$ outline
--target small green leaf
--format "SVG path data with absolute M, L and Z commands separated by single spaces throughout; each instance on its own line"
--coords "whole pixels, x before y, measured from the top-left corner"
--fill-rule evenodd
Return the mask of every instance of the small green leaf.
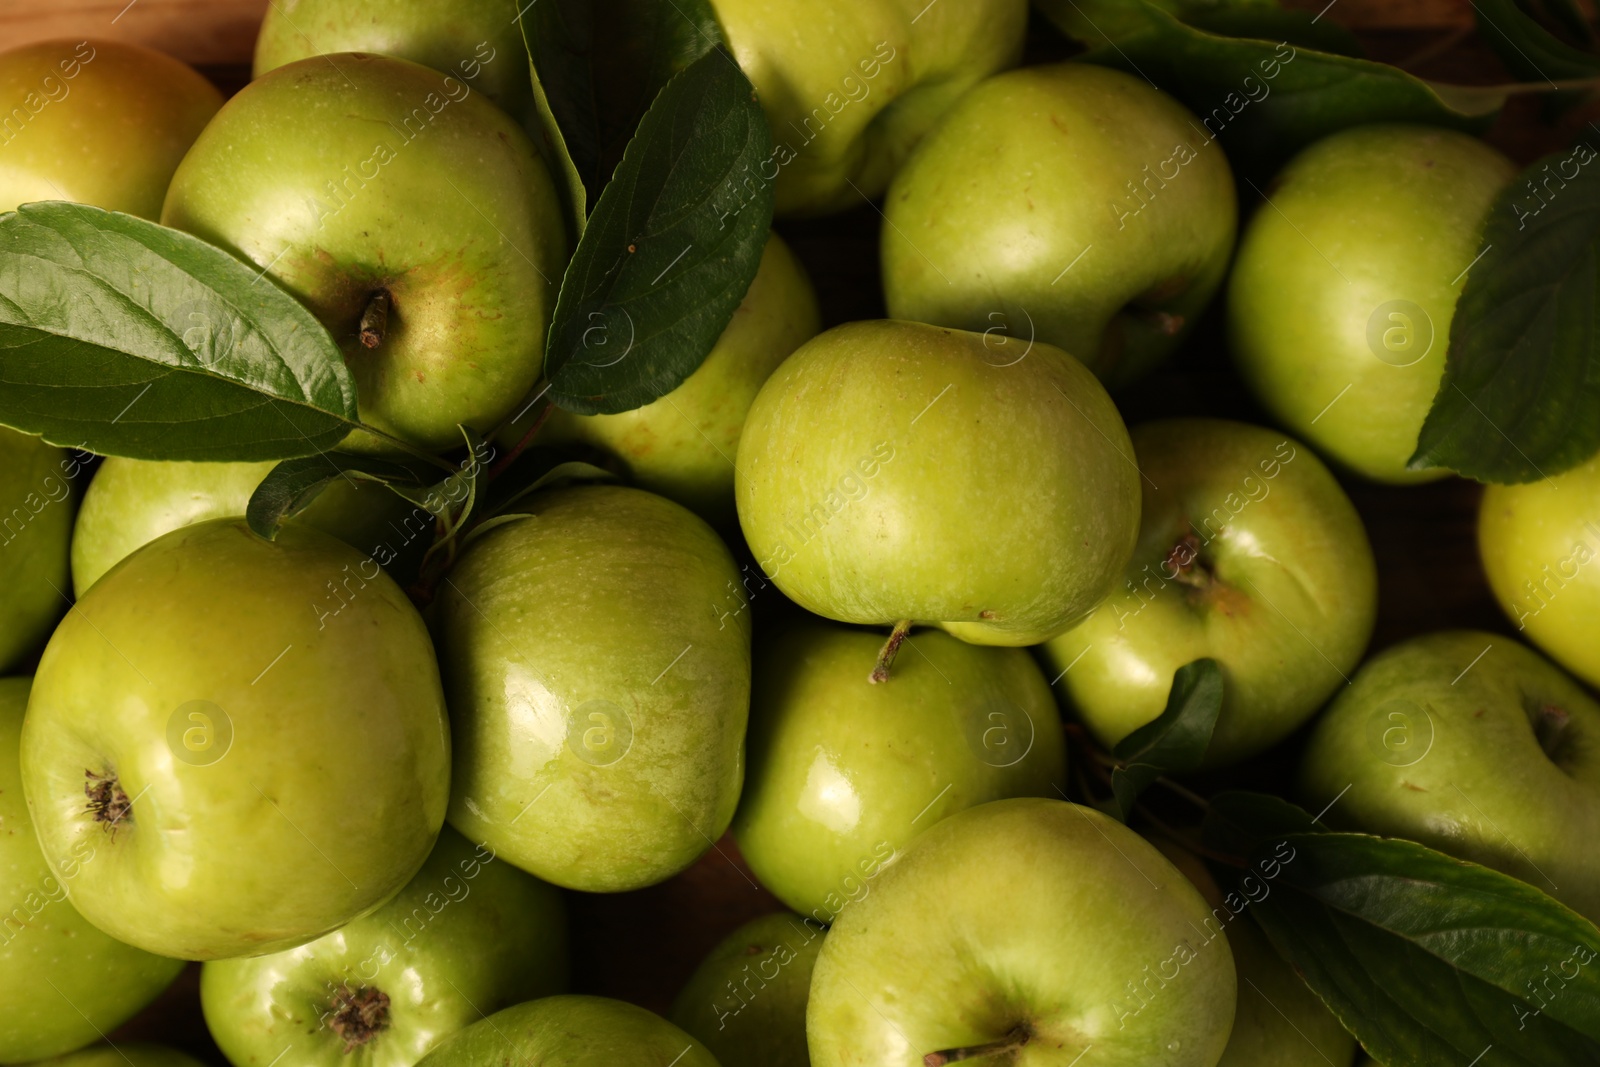
M 1471 267 L 1452 319 L 1445 370 L 1409 465 L 1413 469 L 1444 467 L 1483 482 L 1508 483 L 1532 481 L 1573 467 L 1600 449 L 1600 333 L 1594 313 L 1600 289 L 1600 153 L 1586 141 L 1534 163 L 1500 195 L 1487 218 L 1481 258 Z
M 1155 780 L 1170 773 L 1191 771 L 1199 767 L 1212 737 L 1221 708 L 1223 687 L 1220 669 L 1213 659 L 1198 659 L 1176 670 L 1166 706 L 1161 715 L 1120 740 L 1111 754 L 1124 764 L 1113 770 L 1112 787 L 1119 819 L 1126 821 L 1139 795 Z
M 1529 81 L 1553 82 L 1591 78 L 1600 73 L 1600 56 L 1571 46 L 1560 40 L 1513 0 L 1474 0 L 1473 8 L 1479 36 L 1495 50 L 1507 67 L 1519 77 Z M 1588 28 L 1580 17 L 1573 23 L 1571 11 L 1552 13 L 1570 28 Z
M 335 447 L 357 424 L 356 389 L 337 346 L 310 312 L 259 272 L 192 236 L 131 216 L 64 202 L 41 202 L 0 217 L 0 422 L 55 443 L 111 455 L 173 460 L 259 460 L 305 456 Z
M 261 537 L 273 541 L 284 522 L 306 509 L 327 486 L 339 478 L 360 478 L 396 486 L 422 486 L 425 480 L 415 470 L 403 464 L 372 456 L 334 451 L 313 456 L 287 460 L 274 467 L 253 492 L 247 506 L 246 519 L 252 530 Z
M 614 413 L 642 406 L 671 391 L 700 365 L 725 327 L 755 276 L 768 235 L 773 205 L 772 185 L 758 177 L 758 165 L 770 152 L 770 133 L 752 87 L 728 52 L 718 48 L 679 73 L 657 97 L 591 215 L 587 230 L 566 272 L 550 332 L 545 366 L 554 403 L 580 414 Z

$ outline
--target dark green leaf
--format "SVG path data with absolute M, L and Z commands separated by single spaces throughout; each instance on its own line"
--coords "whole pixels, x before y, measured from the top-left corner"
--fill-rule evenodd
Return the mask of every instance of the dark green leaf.
M 1140 794 L 1157 779 L 1169 773 L 1191 771 L 1200 766 L 1211 739 L 1221 707 L 1223 686 L 1220 670 L 1214 659 L 1199 659 L 1177 669 L 1163 714 L 1121 739 L 1111 754 L 1122 763 L 1112 773 L 1112 786 L 1119 817 L 1125 822 Z
M 1378 1061 L 1422 1067 L 1576 1067 L 1600 1063 L 1600 929 L 1531 886 L 1492 870 L 1443 855 L 1413 842 L 1350 833 L 1286 832 L 1292 826 L 1308 826 L 1310 817 L 1275 798 L 1233 794 L 1209 812 L 1205 838 L 1213 849 L 1255 839 L 1229 912 L 1248 911 L 1287 960 Z
M 1139 32 L 1147 24 L 1136 3 L 1122 2 L 1084 3 L 1080 0 L 1035 0 L 1035 6 L 1066 35 L 1085 45 L 1097 45 Z M 1186 22 L 1192 22 L 1209 17 L 1221 17 L 1240 12 L 1251 14 L 1278 12 L 1282 10 L 1276 0 L 1156 0 L 1155 6 Z
M 550 332 L 545 366 L 555 404 L 581 414 L 621 412 L 647 404 L 675 388 L 703 362 L 754 278 L 768 234 L 773 200 L 771 184 L 754 176 L 770 150 L 770 134 L 751 85 L 727 52 L 719 47 L 675 77 L 655 100 L 594 210 L 582 240 L 566 272 Z
M 1445 371 L 1409 465 L 1414 469 L 1444 467 L 1484 482 L 1524 482 L 1555 474 L 1585 460 L 1600 447 L 1600 333 L 1594 316 L 1600 279 L 1600 155 L 1589 141 L 1534 163 L 1499 196 L 1487 220 L 1481 258 L 1472 266 L 1453 315 Z
M 127 215 L 64 202 L 43 202 L 0 217 L 0 422 L 51 441 L 103 454 L 170 460 L 264 460 L 310 455 L 337 445 L 357 423 L 356 389 L 337 346 L 310 312 L 254 269 L 194 237 Z
M 1473 8 L 1480 36 L 1495 50 L 1507 67 L 1519 77 L 1529 81 L 1547 82 L 1554 89 L 1554 82 L 1590 78 L 1600 73 L 1600 56 L 1573 47 L 1560 40 L 1512 0 L 1474 0 Z
M 274 467 L 253 492 L 247 507 L 246 517 L 251 529 L 261 537 L 271 540 L 275 538 L 284 521 L 305 510 L 328 485 L 340 478 L 363 478 L 389 485 L 404 486 L 422 486 L 426 481 L 416 470 L 403 464 L 373 456 L 332 451 L 314 456 L 287 460 Z

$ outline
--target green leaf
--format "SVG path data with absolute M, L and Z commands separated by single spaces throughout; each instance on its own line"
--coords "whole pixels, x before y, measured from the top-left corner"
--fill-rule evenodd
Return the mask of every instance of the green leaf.
M 718 48 L 680 72 L 656 98 L 594 210 L 582 240 L 566 272 L 550 332 L 545 366 L 554 403 L 580 414 L 615 413 L 645 405 L 675 388 L 700 365 L 725 327 L 755 276 L 769 231 L 773 203 L 772 184 L 756 177 L 758 164 L 770 153 L 770 133 L 751 85 L 727 51 Z
M 1553 83 L 1557 81 L 1591 78 L 1600 73 L 1600 56 L 1573 47 L 1560 40 L 1513 0 L 1474 0 L 1473 9 L 1479 34 L 1495 51 L 1510 70 L 1525 80 Z M 1570 19 L 1570 12 L 1558 13 L 1564 22 Z M 1578 26 L 1586 25 L 1579 19 Z
M 41 202 L 0 217 L 0 424 L 95 453 L 167 460 L 260 460 L 304 456 L 335 447 L 357 423 L 356 389 L 337 346 L 310 312 L 254 269 L 194 237 L 127 215 L 64 202 Z
M 1191 771 L 1199 767 L 1212 737 L 1222 703 L 1223 685 L 1219 666 L 1213 659 L 1198 659 L 1176 670 L 1166 706 L 1161 715 L 1120 740 L 1111 754 L 1124 764 L 1113 770 L 1112 787 L 1119 819 L 1126 821 L 1139 795 L 1155 780 L 1170 773 Z
M 1600 263 L 1600 153 L 1582 141 L 1575 149 L 1536 161 L 1500 195 L 1487 218 L 1481 258 L 1471 267 L 1452 319 L 1445 371 L 1409 465 L 1413 470 L 1442 466 L 1482 482 L 1524 482 L 1559 473 L 1589 458 L 1600 446 L 1600 334 L 1595 317 Z
M 416 470 L 403 464 L 373 456 L 332 451 L 314 456 L 287 460 L 272 469 L 254 491 L 247 505 L 246 518 L 252 530 L 264 539 L 273 540 L 285 521 L 305 510 L 328 485 L 340 478 L 360 478 L 396 486 L 422 486 L 426 481 Z
M 1066 35 L 1083 44 L 1092 45 L 1136 33 L 1145 26 L 1145 20 L 1136 3 L 1121 2 L 1085 3 L 1080 0 L 1035 0 L 1035 6 Z M 1209 16 L 1221 16 L 1240 12 L 1253 13 L 1282 11 L 1276 0 L 1154 0 L 1154 6 L 1187 23 Z
M 1447 856 L 1415 843 L 1360 834 L 1306 831 L 1310 817 L 1275 798 L 1232 793 L 1215 799 L 1204 832 L 1210 847 L 1256 841 L 1229 907 L 1230 919 L 1248 911 L 1277 949 L 1378 1061 L 1417 1067 L 1575 1067 L 1600 1063 L 1600 929 L 1533 887 L 1495 871 Z

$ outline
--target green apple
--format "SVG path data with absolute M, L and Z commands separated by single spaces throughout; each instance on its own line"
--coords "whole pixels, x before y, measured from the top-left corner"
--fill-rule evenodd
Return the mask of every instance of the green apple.
M 512 116 L 522 117 L 532 105 L 531 83 L 522 32 L 521 5 L 512 0 L 456 0 L 445 6 L 431 0 L 403 0 L 378 3 L 343 0 L 277 0 L 267 8 L 256 43 L 253 73 L 258 78 L 274 69 L 308 57 L 345 52 L 377 53 L 406 59 L 452 75 L 483 94 Z
M 890 316 L 973 330 L 997 329 L 1057 346 L 1083 360 L 1112 388 L 1140 376 L 1172 351 L 1212 298 L 1225 276 L 1236 233 L 1236 201 L 1231 171 L 1222 150 L 1183 106 L 1138 77 L 1090 64 L 1066 63 L 1025 68 L 992 78 L 961 99 L 917 148 L 888 190 L 881 241 L 884 290 Z
M 1224 937 L 1202 929 L 1213 917 L 1199 893 L 1155 848 L 1120 823 L 1092 809 L 1057 800 L 1018 798 L 974 807 L 938 823 L 880 875 L 872 892 L 844 912 L 825 940 L 814 971 L 807 1014 L 809 1053 L 814 1067 L 871 1064 L 887 1067 L 923 1067 L 980 1057 L 1030 1067 L 1067 1067 L 1094 1048 L 1093 1062 L 1110 1067 L 1213 1067 L 1227 1042 L 1235 1009 L 1235 969 Z
M 446 1037 L 491 1012 L 531 998 L 562 992 L 566 988 L 567 942 L 564 902 L 559 892 L 501 861 L 488 847 L 474 845 L 446 827 L 425 864 L 404 890 L 377 910 L 313 942 L 273 955 L 207 962 L 202 970 L 200 993 L 207 1025 L 224 1054 L 239 1067 L 267 1064 L 280 1055 L 306 1067 L 343 1064 L 357 1049 L 370 1067 L 410 1067 Z
M 41 41 L 0 54 L 0 98 L 8 109 L 0 126 L 0 212 L 11 211 L 24 202 L 65 199 L 153 219 L 159 215 L 170 179 L 186 151 L 222 104 L 221 94 L 200 74 L 175 58 L 135 45 L 98 39 Z
M 1478 522 L 1478 543 L 1484 571 L 1503 610 L 1538 647 L 1592 686 L 1600 686 L 1600 644 L 1595 638 L 1600 622 L 1600 455 L 1579 466 L 1542 481 L 1519 485 L 1488 485 L 1483 493 Z
M 929 4 L 922 0 L 812 0 L 806 3 L 773 3 L 768 0 L 710 0 L 730 49 L 757 91 L 772 130 L 774 152 L 741 180 L 775 182 L 776 211 L 788 215 L 826 215 L 879 196 L 914 145 L 952 104 L 981 79 L 1014 64 L 1021 55 L 1028 14 L 1026 0 L 975 0 Z
M 212 518 L 242 516 L 254 490 L 277 462 L 170 462 L 107 457 L 97 471 L 79 507 L 71 541 L 72 584 L 80 597 L 100 576 L 139 547 L 172 530 Z M 374 481 L 336 478 L 302 513 L 291 519 L 328 532 L 365 553 L 394 535 L 389 525 L 409 513 L 413 507 Z
M 70 452 L 46 444 L 39 439 L 0 426 L 0 581 L 6 592 L 0 604 L 0 671 L 14 669 L 43 643 L 55 623 L 68 608 L 69 573 L 68 555 L 76 501 L 74 481 L 83 472 L 83 463 Z
M 85 920 L 67 900 L 69 881 L 97 858 L 92 848 L 84 848 L 62 865 L 60 876 L 51 870 L 39 848 L 23 796 L 18 756 L 29 679 L 0 679 L 0 1005 L 0 1063 L 19 1063 L 70 1051 L 119 1026 L 157 996 L 183 969 L 181 961 L 158 957 L 112 939 Z
M 1245 228 L 1229 284 L 1228 318 L 1235 361 L 1246 381 L 1277 421 L 1331 459 L 1369 479 L 1404 485 L 1440 477 L 1444 472 L 1406 469 L 1441 378 L 1454 308 L 1469 269 L 1482 252 L 1483 222 L 1496 195 L 1515 176 L 1515 167 L 1500 152 L 1465 134 L 1422 126 L 1376 125 L 1348 129 L 1317 142 L 1296 155 L 1268 189 L 1268 199 Z
M 1223 707 L 1205 760 L 1209 767 L 1236 762 L 1276 744 L 1309 718 L 1354 669 L 1374 628 L 1377 592 L 1375 563 L 1360 517 L 1332 475 L 1309 449 L 1279 432 L 1235 422 L 1210 419 L 1177 419 L 1144 424 L 1130 433 L 1144 478 L 1140 539 L 1121 586 L 1084 622 L 1045 646 L 1045 658 L 1086 726 L 1108 747 L 1163 713 L 1176 669 L 1200 657 L 1216 659 L 1225 674 Z
M 422 1061 L 424 1067 L 619 1067 L 718 1067 L 717 1061 L 697 1040 L 653 1013 L 625 1002 L 592 996 L 552 996 L 502 1010 L 457 1033 Z
M 449 783 L 449 732 L 435 661 L 425 625 L 399 588 L 370 560 L 324 533 L 302 526 L 285 526 L 274 543 L 259 539 L 241 519 L 218 519 L 178 529 L 146 545 L 96 583 L 55 631 L 38 667 L 22 736 L 21 761 L 25 794 L 43 851 L 58 879 L 89 849 L 97 856 L 67 883 L 71 901 L 96 926 L 123 941 L 169 957 L 208 959 L 273 952 L 312 940 L 375 908 L 408 882 L 425 860 L 444 819 Z
M 161 221 L 233 251 L 301 299 L 342 345 L 364 422 L 422 447 L 440 449 L 462 444 L 458 423 L 485 433 L 513 410 L 541 372 L 545 334 L 568 248 L 562 209 L 547 168 L 518 124 L 458 80 L 404 59 L 346 53 L 302 60 L 268 73 L 231 98 L 176 170 Z M 379 448 L 371 434 L 356 433 L 349 446 Z
M 889 685 L 871 685 L 865 677 L 882 641 L 882 634 L 806 619 L 761 642 L 755 665 L 746 788 L 732 828 L 742 854 L 761 883 L 791 908 L 826 926 L 914 839 L 948 815 L 990 801 L 1013 796 L 1054 796 L 1066 783 L 1066 749 L 1055 701 L 1039 667 L 1024 649 L 973 646 L 937 630 L 912 636 Z
M 1592 919 L 1600 919 L 1600 856 L 1591 845 L 1600 835 L 1600 751 L 1591 740 L 1600 732 L 1600 704 L 1547 660 L 1506 636 L 1457 630 L 1412 638 L 1370 659 L 1319 720 L 1305 752 L 1300 785 L 1307 803 L 1317 808 L 1332 804 L 1325 819 L 1332 824 L 1408 839 L 1522 879 Z
M 809 1067 L 805 1029 L 806 1005 L 813 967 L 825 935 L 824 927 L 791 913 L 782 912 L 759 917 L 735 930 L 707 955 L 678 995 L 670 1017 L 673 1022 L 705 1045 L 722 1067 Z
M 837 326 L 802 346 L 771 375 L 751 407 L 737 457 L 736 498 L 740 521 L 754 558 L 785 595 L 813 613 L 850 623 L 889 624 L 906 620 L 940 626 L 961 639 L 983 644 L 1030 645 L 1049 639 L 1080 620 L 1112 589 L 1138 534 L 1139 478 L 1125 427 L 1109 395 L 1084 365 L 1049 345 L 899 321 L 875 321 Z
M 720 529 L 736 525 L 733 500 L 734 462 L 746 414 L 757 392 L 776 366 L 820 328 L 816 297 L 802 266 L 780 237 L 771 234 L 757 274 L 729 324 L 700 367 L 672 391 L 645 406 L 618 414 L 582 416 L 556 409 L 539 433 L 540 443 L 584 442 L 622 459 L 636 484 L 683 504 Z M 522 438 L 537 415 L 529 413 L 502 433 L 498 441 L 509 448 Z
M 203 1067 L 200 1062 L 189 1055 L 176 1049 L 149 1043 L 119 1042 L 115 1044 L 99 1045 L 38 1063 L 33 1067 Z
M 468 545 L 444 583 L 432 618 L 456 733 L 449 822 L 470 839 L 484 842 L 503 859 L 557 885 L 594 892 L 626 891 L 659 882 L 691 865 L 726 829 L 739 798 L 750 687 L 750 615 L 718 612 L 727 587 L 740 577 L 728 550 L 708 526 L 681 506 L 638 489 L 592 485 L 537 494 L 521 517 L 494 527 Z

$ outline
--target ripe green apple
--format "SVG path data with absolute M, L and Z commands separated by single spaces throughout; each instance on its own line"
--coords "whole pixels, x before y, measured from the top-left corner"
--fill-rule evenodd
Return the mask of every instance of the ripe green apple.
M 865 1064 L 899 1067 L 954 1062 L 978 1049 L 1000 1062 L 1068 1067 L 1093 1046 L 1097 1063 L 1213 1067 L 1227 1042 L 1235 1007 L 1235 969 L 1224 938 L 1202 931 L 1212 914 L 1198 892 L 1154 847 L 1120 823 L 1092 809 L 1057 800 L 1019 798 L 982 804 L 946 819 L 921 836 L 903 857 L 881 873 L 871 893 L 843 912 L 825 940 L 814 970 L 806 1021 L 811 1062 L 817 1067 Z
M 746 786 L 732 828 L 741 852 L 760 882 L 788 906 L 826 926 L 914 839 L 948 815 L 993 800 L 1016 796 L 1054 796 L 1066 783 L 1066 749 L 1056 705 L 1042 671 L 1024 649 L 972 646 L 938 630 L 919 633 L 897 661 L 890 685 L 872 685 L 865 676 L 882 642 L 882 634 L 806 619 L 761 642 L 756 660 Z
M 1025 68 L 992 78 L 961 99 L 916 149 L 888 190 L 882 236 L 882 274 L 890 316 L 979 331 L 993 328 L 1058 346 L 1087 363 L 1111 388 L 1132 381 L 1170 353 L 1212 298 L 1225 276 L 1236 233 L 1236 200 L 1231 172 L 1222 150 L 1183 106 L 1138 77 L 1090 64 L 1066 63 Z
M 1515 167 L 1502 154 L 1469 135 L 1406 124 L 1350 128 L 1317 142 L 1294 157 L 1268 190 L 1268 200 L 1246 226 L 1229 283 L 1228 316 L 1235 361 L 1246 381 L 1277 421 L 1337 463 L 1371 479 L 1402 485 L 1441 477 L 1444 471 L 1411 471 L 1406 467 L 1441 379 L 1454 307 L 1470 267 L 1482 251 L 1482 223 L 1496 195 L 1515 175 Z
M 254 490 L 277 462 L 170 462 L 107 457 L 96 473 L 79 508 L 71 539 L 72 583 L 80 597 L 101 575 L 140 546 L 171 530 L 212 518 L 242 516 Z M 364 553 L 393 535 L 388 525 L 413 509 L 401 498 L 373 481 L 337 478 L 303 512 L 291 519 L 329 533 Z
M 1307 803 L 1319 808 L 1336 800 L 1326 818 L 1332 824 L 1414 840 L 1448 854 L 1497 869 L 1528 882 L 1591 919 L 1600 919 L 1600 856 L 1591 845 L 1600 835 L 1600 754 L 1592 740 L 1600 729 L 1600 705 L 1554 665 L 1509 637 L 1479 632 L 1458 631 L 1430 634 L 1401 643 L 1370 659 L 1320 718 L 1306 749 L 1300 784 Z
M 1083 618 L 1112 588 L 1138 536 L 1139 478 L 1125 426 L 1105 390 L 1084 365 L 1049 345 L 898 321 L 855 322 L 827 331 L 801 347 L 772 374 L 751 407 L 738 453 L 736 500 L 742 529 L 758 564 L 788 597 L 813 613 L 849 623 L 886 624 L 906 620 L 936 625 L 974 644 L 1029 645 L 1049 639 Z
M 114 1045 L 98 1045 L 38 1063 L 33 1067 L 202 1067 L 201 1062 L 179 1050 L 155 1044 L 132 1042 L 119 1042 Z
M 738 180 L 747 185 L 774 181 L 777 213 L 788 215 L 826 215 L 879 196 L 915 144 L 953 103 L 982 79 L 1014 64 L 1021 55 L 1028 15 L 1026 0 L 977 0 L 929 4 L 915 0 L 811 0 L 807 3 L 773 3 L 768 0 L 710 0 L 729 47 L 756 91 L 768 118 L 774 145 L 772 155 Z
M 277 0 L 267 8 L 256 43 L 252 75 L 258 78 L 276 68 L 308 57 L 345 52 L 377 53 L 406 59 L 455 76 L 483 94 L 513 117 L 522 117 L 533 103 L 519 4 L 511 0 L 456 0 L 445 6 L 431 0 L 391 0 L 382 4 L 344 0 Z
M 1276 431 L 1221 419 L 1177 419 L 1144 424 L 1130 432 L 1144 480 L 1140 540 L 1120 586 L 1085 622 L 1045 645 L 1045 657 L 1083 721 L 1107 747 L 1162 714 L 1176 669 L 1200 657 L 1214 658 L 1224 671 L 1224 705 L 1205 759 L 1208 767 L 1237 762 L 1282 740 L 1315 712 L 1356 666 L 1373 629 L 1378 585 L 1374 560 L 1360 517 L 1332 475 L 1308 448 Z
M 618 1067 L 719 1067 L 712 1055 L 696 1040 L 672 1024 L 645 1009 L 620 1001 L 595 996 L 555 996 L 527 1002 L 498 1012 L 460 1031 L 420 1062 L 420 1067 Z
M 24 801 L 18 755 L 29 684 L 26 678 L 0 679 L 0 1005 L 0 1063 L 19 1063 L 70 1051 L 119 1026 L 157 996 L 182 970 L 182 962 L 155 956 L 112 939 L 85 920 L 67 900 L 69 881 L 97 858 L 92 848 L 83 848 L 63 865 L 59 876 L 45 863 Z
M 70 878 L 69 897 L 90 922 L 121 940 L 172 958 L 209 959 L 277 951 L 314 939 L 376 907 L 408 882 L 425 860 L 443 821 L 449 786 L 449 729 L 430 640 L 421 619 L 399 588 L 370 560 L 324 533 L 302 526 L 285 526 L 274 543 L 259 539 L 241 519 L 218 519 L 178 529 L 146 545 L 96 583 L 55 631 L 38 667 L 22 736 L 21 761 L 25 793 L 43 851 L 58 879 L 88 849 L 98 856 Z
M 557 409 L 539 433 L 540 443 L 583 442 L 622 458 L 637 485 L 685 505 L 718 528 L 732 528 L 736 522 L 733 500 L 734 462 L 746 414 L 758 390 L 779 363 L 820 329 L 816 297 L 802 266 L 780 237 L 770 235 L 757 275 L 729 324 L 699 368 L 671 392 L 642 407 L 617 414 L 580 416 Z M 508 447 L 520 440 L 536 416 L 530 413 L 502 433 L 498 440 Z
M 43 643 L 55 623 L 68 608 L 68 555 L 75 505 L 74 483 L 84 464 L 67 451 L 44 443 L 41 439 L 0 426 L 0 581 L 6 593 L 0 604 L 0 671 L 14 669 Z
M 739 573 L 726 547 L 705 523 L 677 504 L 637 489 L 592 485 L 537 494 L 524 509 L 524 517 L 496 526 L 468 545 L 441 589 L 433 621 L 456 733 L 449 822 L 469 838 L 487 844 L 503 859 L 557 885 L 592 892 L 623 891 L 660 882 L 692 864 L 726 829 L 739 798 L 750 687 L 749 613 L 719 613 L 718 607 Z
M 546 166 L 516 122 L 458 80 L 402 59 L 343 52 L 294 62 L 253 82 L 227 103 L 177 168 L 161 220 L 224 247 L 269 275 L 305 303 L 339 341 L 356 382 L 363 421 L 421 447 L 440 449 L 462 444 L 458 423 L 486 432 L 512 411 L 540 373 L 545 334 L 568 249 L 562 209 Z M 357 432 L 346 447 L 378 448 L 373 436 Z
M 0 116 L 0 212 L 11 211 L 24 202 L 65 199 L 153 219 L 159 215 L 172 175 L 183 155 L 222 104 L 221 94 L 194 69 L 162 53 L 131 44 L 95 39 L 43 41 L 0 53 L 0 98 L 9 110 Z
M 1479 512 L 1478 539 L 1483 568 L 1502 609 L 1539 648 L 1592 686 L 1600 686 L 1600 642 L 1595 641 L 1600 622 L 1600 455 L 1575 468 L 1538 482 L 1519 485 L 1491 485 L 1485 488 Z
M 707 955 L 678 995 L 670 1017 L 673 1022 L 705 1045 L 722 1067 L 809 1067 L 805 1028 L 806 1006 L 813 967 L 826 932 L 822 926 L 787 911 L 759 917 L 735 930 Z
M 564 904 L 560 892 L 501 861 L 486 846 L 475 846 L 447 827 L 421 870 L 399 894 L 376 910 L 313 942 L 273 955 L 208 962 L 201 972 L 201 1001 L 208 1027 L 224 1054 L 239 1067 L 262 1066 L 287 1053 L 290 1061 L 306 1067 L 342 1065 L 356 1049 L 370 1067 L 410 1067 L 447 1036 L 492 1012 L 527 999 L 565 991 L 568 947 Z

